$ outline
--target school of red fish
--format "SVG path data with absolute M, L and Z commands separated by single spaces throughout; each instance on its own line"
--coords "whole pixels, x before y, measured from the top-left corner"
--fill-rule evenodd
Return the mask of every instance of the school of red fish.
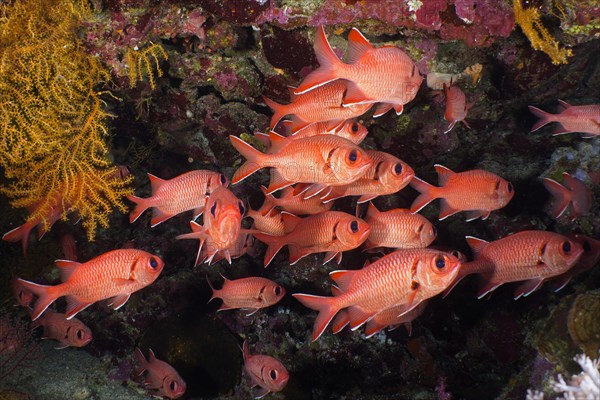
M 285 105 L 263 98 L 273 112 L 269 133 L 255 133 L 256 144 L 268 149 L 260 151 L 239 137 L 230 136 L 231 144 L 246 160 L 230 179 L 236 185 L 260 169 L 269 168 L 270 184 L 262 188 L 265 203 L 257 210 L 250 209 L 230 191 L 227 177 L 215 171 L 193 170 L 166 181 L 149 173 L 152 194 L 149 198 L 128 197 L 136 205 L 129 218 L 132 224 L 148 209 L 152 209 L 151 228 L 180 213 L 192 211 L 191 231 L 176 238 L 200 240 L 195 265 L 242 257 L 252 246 L 253 237 L 266 245 L 263 264 L 266 268 L 283 248 L 287 246 L 290 266 L 312 253 L 324 253 L 323 262 L 341 262 L 343 253 L 361 247 L 366 251 L 385 248 L 394 250 L 358 270 L 331 271 L 331 296 L 297 293 L 291 294 L 306 307 L 318 311 L 311 339 L 317 340 L 331 323 L 335 334 L 348 326 L 353 331 L 364 325 L 367 338 L 388 327 L 407 326 L 422 313 L 429 299 L 440 294 L 446 295 L 462 278 L 475 273 L 481 277 L 480 299 L 504 283 L 517 282 L 514 299 L 527 296 L 549 280 L 555 290 L 562 288 L 573 276 L 594 266 L 600 258 L 600 241 L 580 235 L 565 236 L 549 231 L 522 231 L 489 242 L 475 237 L 465 238 L 474 255 L 470 261 L 458 252 L 430 248 L 437 235 L 435 226 L 418 212 L 435 199 L 439 199 L 439 220 L 464 212 L 467 221 L 486 217 L 507 205 L 516 193 L 512 184 L 495 173 L 480 169 L 456 172 L 437 164 L 438 187 L 416 177 L 414 169 L 395 155 L 359 147 L 368 132 L 356 119 L 375 106 L 372 117 L 378 117 L 393 109 L 398 115 L 414 99 L 424 79 L 412 59 L 396 45 L 375 47 L 355 28 L 350 31 L 346 61 L 340 60 L 329 44 L 323 26 L 316 29 L 314 49 L 320 66 L 291 91 L 291 102 Z M 159 257 L 140 249 L 112 250 L 82 264 L 72 260 L 56 260 L 63 284 L 47 286 L 19 279 L 12 285 L 19 304 L 27 308 L 36 326 L 44 326 L 44 337 L 56 339 L 61 347 L 87 345 L 92 339 L 92 332 L 74 316 L 93 303 L 106 299 L 115 310 L 123 306 L 133 293 L 155 282 L 165 265 Z M 211 281 L 212 299 L 222 299 L 221 310 L 242 309 L 250 315 L 283 299 L 287 289 L 263 276 L 231 280 L 224 278 L 219 290 Z M 539 118 L 532 131 L 554 122 L 559 126 L 555 134 L 579 132 L 588 137 L 600 135 L 600 105 L 571 105 L 559 100 L 562 111 L 553 115 L 530 105 L 531 112 Z M 592 204 L 591 190 L 581 181 L 565 171 L 564 184 L 543 177 L 543 183 L 553 197 L 550 214 L 557 219 L 566 212 L 571 220 L 588 213 Z M 242 347 L 245 370 L 253 386 L 258 386 L 257 398 L 284 389 L 290 376 L 282 362 L 268 355 L 251 354 L 246 340 Z M 151 349 L 147 360 L 140 349 L 135 349 L 140 375 L 146 372 L 145 385 L 157 395 L 174 399 L 183 395 L 187 384 L 169 364 L 156 358 Z M 472 105 L 454 81 L 443 83 L 449 132 L 460 121 L 470 128 L 465 119 Z M 377 197 L 391 195 L 410 185 L 420 193 L 409 209 L 378 210 L 370 201 Z M 28 234 L 37 226 L 40 237 L 46 230 L 39 221 L 32 221 L 5 234 L 3 240 L 23 243 L 23 252 L 27 249 Z M 364 218 L 333 209 L 335 200 L 352 197 L 368 207 Z M 66 313 L 53 312 L 48 307 L 59 297 L 66 296 Z M 252 218 L 252 228 L 242 227 L 244 217 Z M 194 221 L 202 214 L 203 224 Z M 51 223 L 60 216 L 50 215 Z

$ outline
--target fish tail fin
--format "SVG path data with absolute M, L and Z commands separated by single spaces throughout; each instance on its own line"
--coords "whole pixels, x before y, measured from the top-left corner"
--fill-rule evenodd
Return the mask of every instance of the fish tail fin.
M 305 306 L 319 312 L 315 322 L 313 330 L 312 341 L 316 341 L 323 333 L 331 321 L 340 309 L 337 302 L 334 297 L 327 297 L 304 294 L 293 294 L 293 296 Z
M 419 211 L 432 201 L 438 197 L 436 191 L 437 187 L 433 186 L 422 180 L 414 176 L 409 185 L 421 193 L 413 202 L 411 206 L 411 212 L 415 213 Z
M 129 217 L 130 223 L 135 222 L 141 215 L 145 211 L 151 206 L 147 198 L 142 198 L 128 194 L 127 199 L 136 204 Z
M 548 178 L 544 178 L 543 183 L 545 187 L 550 193 L 553 197 L 550 208 L 550 213 L 552 217 L 556 219 L 560 217 L 564 212 L 568 206 L 571 200 L 570 198 L 571 194 L 569 190 L 557 182 L 553 180 Z
M 140 376 L 143 372 L 147 370 L 148 366 L 148 362 L 146 358 L 140 348 L 136 347 L 135 352 L 135 356 L 140 366 L 135 370 L 135 374 L 136 376 Z
M 273 129 L 277 124 L 284 116 L 288 114 L 287 108 L 288 109 L 287 105 L 280 104 L 264 96 L 263 95 L 263 99 L 269 108 L 271 108 L 274 114 L 271 118 L 270 123 L 270 128 Z
M 238 183 L 263 167 L 263 162 L 264 154 L 257 150 L 240 138 L 232 135 L 230 135 L 230 140 L 235 149 L 247 160 L 234 174 L 231 180 L 232 184 Z
M 50 286 L 42 285 L 27 281 L 19 278 L 17 281 L 21 285 L 27 290 L 31 292 L 38 297 L 38 298 L 33 305 L 32 309 L 31 314 L 32 321 L 35 321 L 59 296 L 58 292 L 56 288 L 61 285 L 54 286 Z
M 284 236 L 276 236 L 263 233 L 254 233 L 253 236 L 260 241 L 268 245 L 265 255 L 264 260 L 264 267 L 266 268 L 279 251 L 286 245 L 285 241 Z
M 554 115 L 546 112 L 536 107 L 532 106 L 528 106 L 531 113 L 540 119 L 531 127 L 531 132 L 535 132 L 547 124 L 551 122 L 555 121 Z
M 31 230 L 37 225 L 32 222 L 26 222 L 19 226 L 4 234 L 2 238 L 5 241 L 16 243 L 16 242 L 21 241 L 23 250 L 23 255 L 26 256 L 28 245 L 28 241 Z
M 335 80 L 341 77 L 337 76 L 338 70 L 343 64 L 332 49 L 327 39 L 323 26 L 319 26 L 316 32 L 314 46 L 315 53 L 320 66 L 305 78 L 295 91 L 296 95 L 301 94 Z
M 210 303 L 213 299 L 218 298 L 220 298 L 220 289 L 215 289 L 213 285 L 211 283 L 207 274 L 206 279 L 206 280 L 212 292 L 211 298 L 209 299 L 208 303 Z

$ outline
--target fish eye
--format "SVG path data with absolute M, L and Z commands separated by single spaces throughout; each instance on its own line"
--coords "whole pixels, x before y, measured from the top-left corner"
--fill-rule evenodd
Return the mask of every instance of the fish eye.
M 221 174 L 220 177 L 220 181 L 223 186 L 227 183 L 227 179 L 224 174 Z
M 437 268 L 441 270 L 442 269 L 446 266 L 446 264 L 445 260 L 442 256 L 438 256 L 435 261 L 435 264 Z
M 151 257 L 149 263 L 149 264 L 152 269 L 156 269 L 158 265 L 158 261 L 153 257 Z
M 350 163 L 354 163 L 358 158 L 358 154 L 356 150 L 352 150 L 349 154 L 348 157 L 348 161 L 349 159 Z
M 276 370 L 272 370 L 271 369 L 270 374 L 271 379 L 276 380 L 277 378 L 277 372 Z
M 169 387 L 171 391 L 175 391 L 177 388 L 177 382 L 173 381 L 171 381 L 169 385 Z
M 403 169 L 401 164 L 399 163 L 397 163 L 394 168 L 394 171 L 396 175 L 401 174 Z
M 568 241 L 564 241 L 562 245 L 562 249 L 565 254 L 569 254 L 571 250 L 571 243 Z
M 239 209 L 242 216 L 245 214 L 245 207 L 243 203 L 243 202 L 240 201 L 239 205 Z
M 355 220 L 351 222 L 350 227 L 351 231 L 354 233 L 356 233 L 358 230 L 358 222 Z
M 76 334 L 77 338 L 81 340 L 81 338 L 82 340 L 84 335 L 82 330 L 80 329 L 81 330 L 77 330 Z
M 212 215 L 212 216 L 216 218 L 216 205 L 217 207 L 216 201 L 211 208 L 210 211 Z
M 356 133 L 357 131 L 358 133 L 358 123 L 354 122 L 353 124 L 352 122 L 351 128 L 352 132 Z
M 275 295 L 278 296 L 281 294 L 281 288 L 280 286 L 276 286 L 275 289 Z
M 513 187 L 511 183 L 508 183 L 508 184 L 507 188 L 509 193 L 512 193 L 513 189 Z

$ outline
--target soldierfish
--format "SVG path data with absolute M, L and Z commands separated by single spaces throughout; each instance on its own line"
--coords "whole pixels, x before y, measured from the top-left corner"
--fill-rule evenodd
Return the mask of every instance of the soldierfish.
M 333 202 L 323 203 L 321 199 L 317 196 L 315 196 L 305 199 L 304 190 L 309 186 L 305 184 L 300 184 L 295 187 L 289 186 L 283 189 L 280 193 L 279 197 L 275 197 L 271 194 L 269 194 L 267 189 L 263 186 L 260 187 L 267 199 L 276 206 L 289 213 L 296 215 L 303 215 L 318 214 L 329 210 L 333 207 Z
M 264 267 L 268 266 L 280 249 L 287 245 L 289 250 L 289 261 L 292 265 L 302 258 L 313 253 L 326 252 L 324 263 L 336 257 L 339 264 L 341 257 L 341 253 L 358 247 L 366 240 L 370 231 L 369 226 L 363 220 L 346 213 L 337 211 L 329 211 L 322 213 L 302 218 L 289 214 L 283 214 L 283 218 L 286 234 L 282 236 L 275 236 L 259 233 L 254 234 L 255 238 L 269 245 L 264 258 Z
M 269 137 L 272 145 L 271 150 L 273 154 L 263 154 L 238 137 L 230 136 L 231 144 L 248 160 L 233 174 L 232 183 L 236 184 L 255 172 L 265 167 L 275 167 L 268 190 L 269 194 L 298 182 L 313 183 L 307 193 L 317 194 L 326 187 L 344 185 L 359 179 L 372 164 L 372 159 L 359 147 L 350 141 L 341 137 L 332 135 L 321 135 L 295 140 L 281 136 L 270 130 Z
M 474 254 L 474 260 L 463 264 L 461 271 L 451 286 L 447 289 L 446 294 L 463 278 L 470 274 L 480 274 L 485 284 L 479 289 L 478 298 L 481 298 L 504 283 L 523 281 L 514 292 L 515 299 L 528 295 L 538 289 L 544 281 L 567 272 L 579 259 L 583 252 L 582 244 L 554 232 L 542 231 L 522 231 L 491 242 L 468 236 L 466 239 Z
M 467 221 L 479 218 L 486 219 L 492 211 L 502 208 L 512 199 L 514 192 L 512 184 L 497 175 L 487 171 L 478 169 L 456 173 L 441 165 L 436 164 L 435 168 L 438 174 L 440 187 L 433 186 L 416 177 L 411 180 L 410 185 L 421 193 L 414 201 L 411 207 L 411 212 L 418 212 L 433 200 L 441 198 L 439 219 L 442 220 L 458 212 L 467 211 Z
M 552 279 L 552 281 L 547 285 L 550 285 L 554 291 L 558 291 L 568 284 L 573 277 L 590 269 L 596 266 L 600 260 L 600 240 L 599 240 L 580 234 L 568 235 L 566 236 L 575 241 L 581 245 L 583 249 L 583 252 L 575 265 L 566 272 Z
M 407 186 L 415 175 L 413 169 L 403 161 L 396 157 L 388 153 L 372 150 L 366 150 L 367 155 L 371 157 L 373 163 L 358 180 L 346 185 L 331 187 L 327 195 L 321 198 L 323 202 L 328 202 L 346 196 L 360 196 L 357 202 L 360 204 L 372 200 L 378 196 L 392 194 L 397 192 Z
M 88 345 L 93 338 L 91 330 L 77 318 L 67 319 L 64 313 L 57 313 L 51 310 L 47 309 L 36 321 L 32 323 L 32 329 L 43 326 L 43 339 L 51 339 L 59 341 L 60 345 L 57 349 L 65 348 L 70 346 L 75 347 L 82 347 Z
M 365 220 L 369 225 L 371 229 L 370 234 L 364 245 L 365 250 L 380 247 L 403 248 L 426 248 L 435 240 L 437 233 L 435 228 L 423 215 L 412 213 L 407 209 L 394 209 L 389 211 L 381 212 L 370 202 Z
M 353 331 L 385 309 L 393 306 L 406 305 L 402 313 L 407 313 L 423 301 L 443 291 L 457 276 L 461 263 L 457 257 L 452 254 L 431 249 L 401 249 L 389 254 L 359 270 L 333 271 L 330 275 L 342 293 L 333 297 L 326 297 L 303 294 L 293 294 L 300 302 L 309 308 L 319 311 L 313 330 L 312 341 L 317 340 L 338 311 L 347 308 L 350 327 Z
M 243 351 L 244 369 L 249 376 L 253 387 L 259 386 L 260 390 L 255 397 L 257 399 L 261 398 L 271 392 L 279 392 L 286 386 L 289 379 L 289 373 L 282 363 L 273 357 L 266 355 L 250 354 L 247 341 L 244 341 L 242 351 Z
M 146 388 L 156 390 L 155 395 L 160 396 L 164 396 L 170 399 L 176 399 L 183 396 L 186 390 L 186 383 L 172 366 L 166 362 L 158 359 L 150 348 L 149 351 L 149 358 L 147 360 L 140 349 L 136 347 L 135 355 L 140 365 L 136 372 L 138 376 L 148 371 L 144 383 Z
M 253 219 L 253 228 L 263 233 L 266 233 L 271 235 L 280 236 L 285 234 L 285 230 L 282 215 L 280 211 L 276 209 L 275 204 L 272 203 L 270 197 L 265 196 L 265 199 L 262 206 L 257 210 L 249 209 L 246 216 Z
M 70 319 L 83 309 L 100 300 L 110 298 L 109 305 L 116 310 L 126 303 L 131 294 L 153 283 L 160 274 L 164 266 L 164 262 L 159 257 L 141 250 L 127 249 L 109 251 L 84 263 L 62 260 L 57 260 L 56 265 L 60 270 L 61 279 L 63 283 L 53 286 L 46 286 L 23 280 L 18 278 L 18 283 L 38 297 L 33 306 L 31 317 L 35 321 L 58 297 L 67 296 L 66 318 Z
M 384 46 L 377 48 L 373 47 L 365 37 L 356 28 L 352 29 L 348 36 L 348 64 L 341 61 L 334 52 L 327 40 L 323 27 L 319 26 L 316 32 L 314 47 L 320 67 L 308 75 L 294 92 L 298 94 L 302 94 L 338 79 L 348 79 L 347 89 L 343 102 L 344 107 L 359 104 L 381 103 L 375 111 L 374 118 L 379 116 L 394 108 L 397 114 L 402 113 L 404 105 L 414 99 L 423 80 L 415 64 L 405 52 L 396 46 Z
M 561 100 L 558 100 L 562 109 L 561 113 L 555 114 L 551 114 L 543 111 L 533 106 L 529 106 L 530 112 L 539 118 L 530 131 L 532 132 L 536 131 L 549 123 L 554 122 L 559 123 L 559 127 L 555 130 L 554 135 L 558 135 L 576 132 L 585 133 L 584 138 L 594 137 L 600 134 L 600 104 L 573 106 Z
M 222 299 L 223 303 L 219 311 L 239 308 L 251 311 L 251 314 L 262 308 L 268 307 L 275 304 L 281 300 L 286 292 L 282 286 L 268 279 L 260 277 L 252 277 L 230 280 L 222 276 L 224 281 L 221 289 L 215 289 L 208 280 L 209 285 L 212 290 L 212 296 L 209 301 L 218 298 Z
M 549 178 L 543 178 L 543 184 L 553 197 L 550 213 L 553 218 L 558 219 L 566 210 L 569 205 L 571 205 L 570 219 L 573 220 L 579 216 L 586 215 L 590 211 L 592 204 L 592 191 L 581 181 L 565 172 L 563 174 L 564 186 Z
M 346 120 L 361 116 L 363 114 L 371 108 L 372 104 L 359 104 L 346 107 L 342 106 L 347 89 L 348 82 L 343 80 L 338 80 L 318 87 L 307 93 L 296 95 L 292 94 L 291 103 L 285 105 L 277 103 L 263 96 L 264 101 L 274 112 L 270 126 L 272 130 L 282 118 L 287 115 L 292 115 L 290 128 L 294 131 L 307 126 L 312 123 L 321 122 L 327 122 L 329 126 L 334 126 L 338 125 Z
M 152 196 L 148 198 L 140 198 L 132 195 L 126 197 L 137 205 L 130 215 L 130 223 L 136 221 L 147 208 L 154 208 L 151 220 L 151 226 L 153 227 L 178 214 L 186 211 L 193 210 L 193 220 L 203 213 L 207 198 L 213 190 L 219 187 L 228 185 L 227 179 L 222 173 L 206 170 L 196 170 L 187 172 L 169 180 L 164 180 L 148 173 L 152 189 Z
M 472 103 L 467 103 L 465 93 L 458 87 L 452 84 L 452 80 L 449 87 L 444 83 L 443 85 L 446 102 L 446 108 L 444 118 L 451 123 L 450 124 L 444 133 L 450 132 L 457 122 L 461 122 L 470 128 L 465 119 L 468 111 L 472 106 Z

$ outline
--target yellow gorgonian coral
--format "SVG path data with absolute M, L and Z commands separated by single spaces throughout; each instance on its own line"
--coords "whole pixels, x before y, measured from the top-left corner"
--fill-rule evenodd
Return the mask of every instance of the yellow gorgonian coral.
M 8 185 L 0 187 L 0 192 L 10 197 L 13 207 L 36 207 L 28 221 L 40 220 L 45 230 L 49 228 L 49 217 L 58 202 L 63 220 L 71 211 L 80 217 L 90 240 L 94 238 L 97 226 L 108 227 L 108 214 L 116 207 L 123 212 L 127 211 L 121 197 L 133 192 L 130 188 L 131 178 L 121 179 L 108 158 L 107 141 L 108 137 L 107 120 L 110 116 L 105 111 L 97 88 L 110 77 L 99 61 L 84 51 L 77 37 L 77 29 L 83 18 L 91 14 L 88 3 L 66 0 L 27 0 L 3 5 L 0 15 L 0 165 L 9 181 Z
M 124 56 L 124 59 L 127 65 L 130 85 L 132 88 L 135 87 L 138 80 L 142 80 L 145 75 L 147 77 L 151 89 L 155 89 L 156 85 L 154 74 L 161 78 L 163 72 L 160 66 L 159 58 L 166 60 L 168 59 L 168 55 L 160 44 L 150 43 L 150 45 L 143 49 L 139 50 L 128 48 Z

